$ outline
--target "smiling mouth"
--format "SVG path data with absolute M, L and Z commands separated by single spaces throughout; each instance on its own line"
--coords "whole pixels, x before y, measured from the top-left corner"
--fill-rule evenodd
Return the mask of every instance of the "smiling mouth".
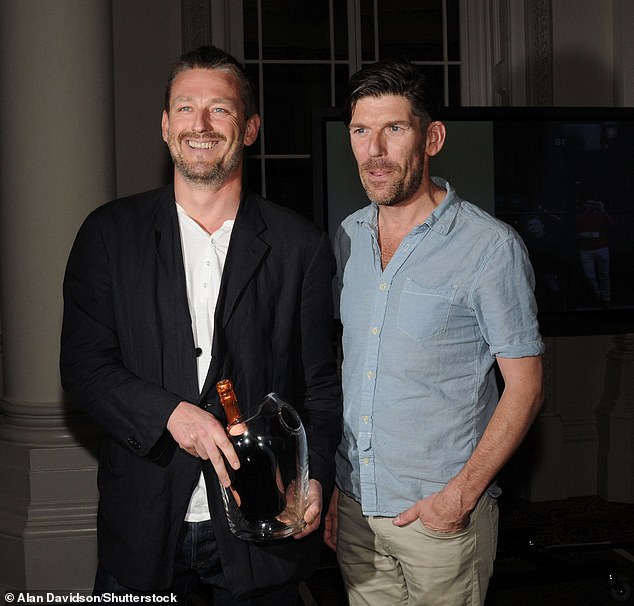
M 216 144 L 217 146 L 217 141 L 207 141 L 187 140 L 188 146 L 193 149 L 199 149 L 208 150 L 212 149 Z

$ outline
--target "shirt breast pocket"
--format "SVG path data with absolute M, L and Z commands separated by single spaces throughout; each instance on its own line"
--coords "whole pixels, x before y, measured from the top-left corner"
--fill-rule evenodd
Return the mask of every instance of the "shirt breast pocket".
M 438 335 L 446 331 L 451 307 L 456 291 L 456 285 L 449 285 L 434 289 L 422 286 L 408 277 L 405 284 L 400 298 L 397 323 L 399 329 L 414 340 L 421 340 Z

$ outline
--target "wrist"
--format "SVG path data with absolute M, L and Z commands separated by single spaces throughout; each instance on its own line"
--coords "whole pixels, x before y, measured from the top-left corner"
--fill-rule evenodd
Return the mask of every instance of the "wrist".
M 474 509 L 481 495 L 480 491 L 475 490 L 466 483 L 460 476 L 457 476 L 449 481 L 445 488 L 447 495 L 453 501 L 459 504 L 460 509 L 467 511 L 470 511 Z

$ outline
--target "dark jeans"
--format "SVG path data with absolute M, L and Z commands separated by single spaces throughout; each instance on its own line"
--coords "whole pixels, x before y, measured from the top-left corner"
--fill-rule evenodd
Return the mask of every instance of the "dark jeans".
M 193 590 L 199 586 L 197 593 L 207 606 L 295 606 L 298 601 L 298 589 L 296 584 L 286 585 L 264 595 L 244 600 L 237 600 L 232 597 L 223 574 L 211 522 L 184 523 L 181 546 L 175 559 L 173 585 L 167 590 L 151 592 L 140 591 L 120 585 L 115 578 L 99 565 L 96 576 L 93 595 L 100 595 L 110 593 L 117 595 L 152 595 L 166 597 L 165 603 L 169 603 L 169 596 L 175 595 L 179 605 L 188 605 Z

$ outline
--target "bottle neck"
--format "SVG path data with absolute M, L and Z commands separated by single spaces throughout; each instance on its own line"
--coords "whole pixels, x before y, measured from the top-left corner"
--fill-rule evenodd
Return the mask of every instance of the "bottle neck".
M 227 421 L 227 432 L 231 435 L 240 435 L 246 431 L 246 425 L 238 405 L 237 398 L 234 391 L 233 386 L 230 380 L 226 379 L 217 383 L 217 389 L 225 414 Z

